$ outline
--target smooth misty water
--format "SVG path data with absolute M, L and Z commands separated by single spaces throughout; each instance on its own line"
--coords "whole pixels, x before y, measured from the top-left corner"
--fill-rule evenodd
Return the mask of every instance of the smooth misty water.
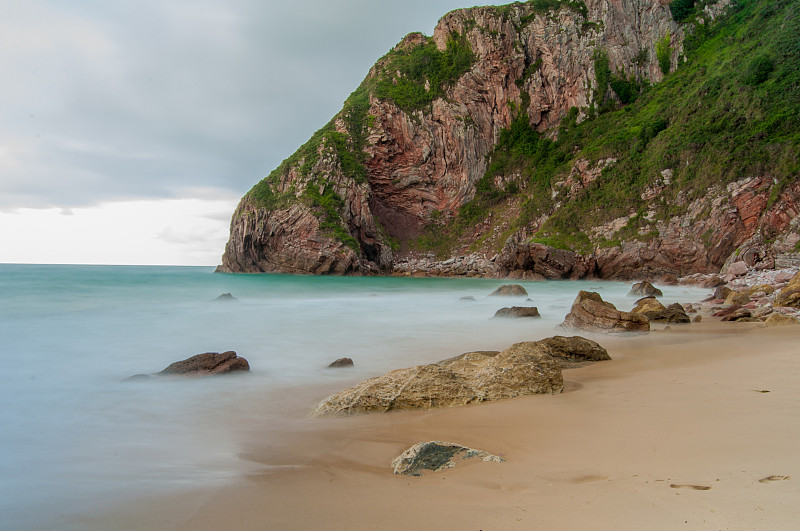
M 517 341 L 539 339 L 564 332 L 557 329 L 579 289 L 595 290 L 622 309 L 630 309 L 634 300 L 625 296 L 631 284 L 600 282 L 523 282 L 533 301 L 485 296 L 504 282 L 481 279 L 344 278 L 274 275 L 215 275 L 212 268 L 178 267 L 68 266 L 0 265 L 0 380 L 0 527 L 12 529 L 48 528 L 54 522 L 68 523 L 70 514 L 88 511 L 131 496 L 227 480 L 255 466 L 241 456 L 254 433 L 261 445 L 309 411 L 323 395 L 289 392 L 293 389 L 339 389 L 394 368 L 435 361 L 469 350 L 501 349 Z M 249 360 L 252 373 L 207 379 L 120 382 L 129 375 L 159 371 L 172 362 L 201 352 L 234 350 Z M 543 316 L 540 320 L 490 320 L 497 308 L 512 305 L 536 305 Z M 664 302 L 696 300 L 700 292 L 678 287 L 665 289 Z M 327 363 L 342 356 L 354 358 L 355 369 L 325 370 Z M 218 294 L 232 292 L 238 302 L 214 302 Z

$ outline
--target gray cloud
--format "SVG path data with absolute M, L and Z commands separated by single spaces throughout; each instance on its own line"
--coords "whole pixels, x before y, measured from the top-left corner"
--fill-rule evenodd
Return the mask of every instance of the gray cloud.
M 6 81 L 0 87 L 0 101 L 4 101 L 0 126 L 0 209 L 56 206 L 67 208 L 125 199 L 192 196 L 197 190 L 240 196 L 292 152 L 339 110 L 344 99 L 356 88 L 374 62 L 409 31 L 431 32 L 441 14 L 461 6 L 457 0 L 389 2 L 370 0 L 315 0 L 295 3 L 247 0 L 153 0 L 64 2 L 28 0 L 6 9 L 0 23 L 0 65 Z

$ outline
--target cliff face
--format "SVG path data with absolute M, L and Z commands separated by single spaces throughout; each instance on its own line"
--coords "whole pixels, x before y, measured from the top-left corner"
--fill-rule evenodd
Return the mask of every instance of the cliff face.
M 296 273 L 335 274 L 390 273 L 399 253 L 406 255 L 420 235 L 455 221 L 460 208 L 474 199 L 478 183 L 488 171 L 489 156 L 501 136 L 522 116 L 531 129 L 551 139 L 570 109 L 577 109 L 577 123 L 602 106 L 613 106 L 626 98 L 619 88 L 598 86 L 598 51 L 607 61 L 606 71 L 636 87 L 659 83 L 667 70 L 677 69 L 687 27 L 674 22 L 666 0 L 590 0 L 558 2 L 558 8 L 539 12 L 536 1 L 499 7 L 478 7 L 450 12 L 440 20 L 431 38 L 411 33 L 380 61 L 334 119 L 242 199 L 231 221 L 231 235 L 219 270 L 234 272 L 284 271 Z M 766 209 L 772 181 L 763 175 L 731 188 L 722 188 L 697 200 L 673 195 L 673 202 L 683 202 L 684 214 L 656 222 L 660 236 L 578 254 L 577 266 L 568 270 L 551 269 L 546 276 L 582 276 L 623 277 L 660 272 L 717 271 L 735 249 L 767 229 L 774 237 L 785 232 L 797 213 L 797 187 L 790 186 Z M 615 165 L 618 157 L 600 161 L 578 160 L 567 178 L 552 185 L 551 197 L 565 196 L 541 210 L 532 222 L 516 224 L 495 263 L 497 274 L 534 267 L 537 244 L 526 243 L 562 203 L 583 192 L 601 173 L 602 165 Z M 701 14 L 706 23 L 721 13 L 729 1 L 719 0 Z M 655 178 L 646 201 L 656 200 L 669 185 Z M 588 230 L 597 238 L 628 219 Z M 519 176 L 511 173 L 494 177 L 494 185 L 506 185 Z M 499 225 L 493 221 L 475 233 L 482 239 Z M 419 73 L 420 63 L 441 65 Z M 463 254 L 458 245 L 452 245 L 449 254 Z

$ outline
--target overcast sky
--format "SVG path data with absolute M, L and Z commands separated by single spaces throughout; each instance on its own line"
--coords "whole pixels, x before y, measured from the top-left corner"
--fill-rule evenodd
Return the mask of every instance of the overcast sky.
M 0 71 L 4 72 L 0 89 L 0 262 L 67 263 L 218 264 L 226 240 L 229 220 L 239 198 L 331 118 L 378 58 L 412 30 L 430 34 L 441 14 L 470 5 L 457 0 L 311 0 L 292 2 L 245 0 L 0 0 Z

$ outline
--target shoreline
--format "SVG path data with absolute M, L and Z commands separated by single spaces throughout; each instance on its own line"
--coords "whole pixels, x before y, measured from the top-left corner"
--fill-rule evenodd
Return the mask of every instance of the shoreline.
M 800 469 L 791 449 L 800 434 L 791 412 L 800 401 L 796 383 L 800 362 L 791 350 L 800 332 L 793 327 L 765 329 L 759 324 L 707 321 L 665 331 L 661 325 L 649 334 L 631 337 L 610 336 L 592 337 L 608 350 L 613 360 L 564 371 L 565 389 L 561 395 L 536 395 L 463 407 L 308 420 L 264 449 L 256 435 L 245 445 L 241 458 L 255 463 L 254 472 L 229 485 L 132 501 L 71 520 L 76 527 L 88 529 L 139 529 L 152 527 L 174 529 L 408 529 L 529 529 L 533 528 L 672 529 L 680 525 L 711 529 L 782 528 L 800 520 L 800 509 L 792 506 L 800 491 L 796 480 L 759 481 L 771 476 L 800 477 Z M 388 464 L 412 444 L 426 440 L 447 440 L 504 456 L 506 463 L 459 462 L 455 468 L 418 477 L 394 476 Z

